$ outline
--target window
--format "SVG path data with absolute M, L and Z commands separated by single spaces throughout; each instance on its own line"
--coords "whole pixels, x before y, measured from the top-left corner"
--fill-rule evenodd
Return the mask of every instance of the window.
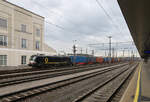
M 40 46 L 40 42 L 38 41 L 36 41 L 36 49 L 38 49 L 39 51 Z
M 26 56 L 21 56 L 21 64 L 26 64 Z
M 0 35 L 0 45 L 3 46 L 7 46 L 7 36 L 3 35 Z
M 7 20 L 5 19 L 0 18 L 0 27 L 5 28 L 7 28 Z
M 0 65 L 7 65 L 7 55 L 0 55 Z
M 22 39 L 22 48 L 27 48 L 27 46 L 25 45 L 27 45 L 26 42 L 27 44 L 27 40 L 26 39 Z
M 36 36 L 38 36 L 39 38 L 40 34 L 40 29 L 36 29 Z
M 22 32 L 26 32 L 26 25 L 22 24 L 21 26 L 21 30 Z

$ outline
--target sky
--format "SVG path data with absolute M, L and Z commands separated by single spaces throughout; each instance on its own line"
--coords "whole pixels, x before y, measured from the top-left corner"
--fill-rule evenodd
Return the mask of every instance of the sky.
M 89 54 L 93 51 L 90 50 L 95 50 L 95 54 L 97 55 L 101 55 L 101 56 L 105 54 L 105 49 L 108 49 L 109 45 L 107 44 L 101 44 L 104 43 L 108 43 L 109 41 L 108 36 L 112 36 L 112 39 L 111 39 L 113 43 L 118 42 L 125 42 L 132 41 L 132 38 L 129 31 L 126 23 L 119 7 L 117 0 L 98 0 L 98 2 L 95 1 L 97 0 L 8 0 L 8 1 L 18 5 L 26 9 L 36 13 L 44 17 L 45 17 L 45 44 L 46 43 L 53 48 L 59 53 L 71 53 L 73 44 L 76 44 L 78 52 L 79 54 L 82 48 L 82 53 L 86 53 L 86 48 Z M 127 49 L 136 48 L 131 44 L 125 44 L 123 45 L 119 43 L 117 44 L 112 44 L 112 47 L 117 48 L 118 54 L 122 54 L 123 49 Z M 125 51 L 125 55 L 129 55 L 129 52 Z M 53 23 L 53 24 L 57 25 L 57 27 L 53 25 L 49 24 L 49 23 Z M 98 45 L 90 45 L 89 47 L 89 44 L 97 44 L 98 42 Z M 108 50 L 106 50 L 106 55 L 108 54 Z M 99 1 L 100 5 L 97 5 Z

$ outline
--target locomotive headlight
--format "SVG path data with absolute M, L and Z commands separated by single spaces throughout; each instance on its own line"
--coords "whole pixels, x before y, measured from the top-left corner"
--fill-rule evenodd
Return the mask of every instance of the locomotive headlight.
M 37 62 L 33 61 L 30 61 L 31 64 L 35 64 Z

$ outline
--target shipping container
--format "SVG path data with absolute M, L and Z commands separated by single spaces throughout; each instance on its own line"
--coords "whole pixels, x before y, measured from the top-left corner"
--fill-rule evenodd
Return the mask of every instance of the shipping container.
M 101 57 L 97 57 L 96 60 L 96 62 L 102 64 L 104 61 L 105 60 Z
M 92 62 L 95 63 L 96 63 L 96 57 L 92 57 Z
M 111 58 L 107 57 L 104 58 L 104 63 L 111 63 Z
M 115 62 L 115 58 L 111 58 L 111 63 L 114 63 Z
M 115 63 L 118 62 L 118 58 L 114 58 L 114 61 Z
M 96 57 L 88 57 L 88 64 L 92 64 L 96 63 Z
M 72 63 L 74 63 L 74 60 L 76 64 L 87 64 L 88 60 L 88 57 L 82 56 L 77 56 L 73 57 L 75 56 L 70 56 Z

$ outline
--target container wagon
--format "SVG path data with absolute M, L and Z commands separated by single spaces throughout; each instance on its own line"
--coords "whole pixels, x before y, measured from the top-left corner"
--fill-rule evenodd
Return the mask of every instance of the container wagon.
M 70 56 L 71 60 L 71 62 L 76 64 L 83 65 L 88 63 L 88 58 L 84 56 Z
M 104 63 L 104 58 L 100 57 L 96 57 L 96 62 L 101 64 Z

